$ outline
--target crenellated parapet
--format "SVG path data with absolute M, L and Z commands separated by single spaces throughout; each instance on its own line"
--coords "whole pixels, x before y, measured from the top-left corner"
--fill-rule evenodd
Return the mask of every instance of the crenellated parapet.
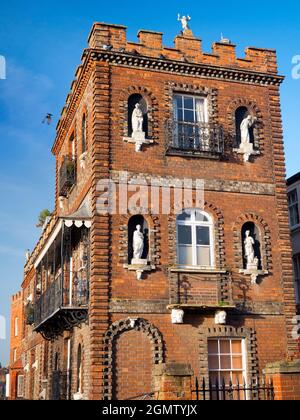
M 163 46 L 163 33 L 145 30 L 138 31 L 138 42 L 128 42 L 126 36 L 126 26 L 121 26 L 102 23 L 95 23 L 93 27 L 88 40 L 90 49 L 102 49 L 139 54 L 145 56 L 156 58 L 164 58 L 168 60 L 176 60 L 180 61 L 185 60 L 188 62 L 196 64 L 206 64 L 216 66 L 223 66 L 260 72 L 273 74 L 277 74 L 276 54 L 275 50 L 255 48 L 250 47 L 245 50 L 245 58 L 240 58 L 236 56 L 235 45 L 231 44 L 228 40 L 223 40 L 212 45 L 212 53 L 207 53 L 202 51 L 202 41 L 193 36 L 192 32 L 182 33 L 175 38 L 173 48 Z

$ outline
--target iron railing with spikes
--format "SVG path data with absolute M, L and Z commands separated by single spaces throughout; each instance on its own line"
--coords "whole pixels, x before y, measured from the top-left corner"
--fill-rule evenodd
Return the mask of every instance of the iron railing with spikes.
M 263 379 L 255 378 L 257 379 L 248 385 L 244 380 L 242 384 L 240 384 L 238 378 L 235 383 L 230 380 L 227 384 L 223 378 L 220 382 L 218 380 L 214 381 L 210 380 L 208 381 L 203 378 L 200 385 L 198 377 L 195 382 L 195 389 L 192 390 L 193 398 L 198 401 L 203 400 L 274 400 L 274 388 L 271 380 L 267 382 Z

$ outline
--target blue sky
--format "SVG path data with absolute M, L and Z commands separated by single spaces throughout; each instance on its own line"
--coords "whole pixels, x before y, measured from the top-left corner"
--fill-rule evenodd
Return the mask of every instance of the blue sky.
M 0 81 L 0 139 L 1 145 L 0 168 L 0 315 L 6 317 L 8 327 L 10 296 L 19 289 L 22 279 L 25 250 L 34 246 L 40 232 L 35 226 L 39 212 L 44 208 L 53 209 L 54 185 L 54 160 L 50 151 L 55 135 L 55 126 L 86 42 L 92 23 L 98 21 L 128 25 L 127 37 L 134 42 L 138 30 L 143 28 L 164 32 L 164 44 L 171 46 L 180 29 L 176 13 L 190 14 L 192 18 L 190 25 L 195 35 L 203 39 L 203 49 L 209 53 L 212 42 L 219 40 L 221 32 L 236 44 L 238 55 L 243 57 L 246 46 L 277 48 L 280 73 L 285 75 L 286 79 L 281 91 L 284 122 L 288 176 L 300 171 L 298 136 L 300 79 L 292 79 L 292 58 L 300 53 L 300 27 L 299 23 L 300 7 L 295 0 L 279 6 L 273 1 L 263 1 L 244 4 L 239 1 L 219 1 L 209 2 L 172 0 L 144 2 L 135 0 L 127 1 L 50 1 L 28 2 L 11 0 L 2 5 L 0 17 L 0 54 L 6 58 L 7 68 L 7 79 Z M 0 340 L 0 362 L 8 363 L 8 340 Z M 50 126 L 40 124 L 47 112 L 54 113 L 54 123 Z

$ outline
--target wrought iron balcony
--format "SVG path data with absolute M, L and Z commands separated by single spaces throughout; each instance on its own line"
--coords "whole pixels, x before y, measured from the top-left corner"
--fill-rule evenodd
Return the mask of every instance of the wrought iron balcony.
M 83 322 L 87 319 L 89 288 L 88 278 L 85 270 L 73 273 L 65 273 L 58 276 L 48 287 L 35 302 L 34 309 L 34 317 L 35 331 L 40 332 L 44 338 L 49 340 L 61 335 L 63 331 L 70 330 L 75 326 Z
M 70 157 L 66 156 L 61 166 L 59 176 L 59 195 L 65 197 L 73 186 L 76 184 L 76 161 Z
M 182 155 L 183 154 L 217 158 L 224 152 L 224 142 L 223 127 L 219 125 L 208 123 L 194 123 L 171 120 L 167 122 L 166 127 L 167 153 L 170 154 Z

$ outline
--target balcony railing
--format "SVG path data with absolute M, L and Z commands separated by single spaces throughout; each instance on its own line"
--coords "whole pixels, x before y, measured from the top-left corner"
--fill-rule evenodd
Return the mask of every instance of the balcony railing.
M 168 153 L 182 154 L 199 155 L 217 157 L 224 153 L 224 138 L 222 126 L 209 123 L 194 123 L 172 120 L 167 122 L 166 127 L 167 149 Z
M 67 195 L 71 188 L 75 185 L 76 181 L 76 161 L 73 159 L 67 156 L 68 157 L 65 157 L 60 169 L 59 180 L 60 196 L 67 196 Z
M 45 337 L 50 339 L 64 331 L 70 329 L 74 326 L 79 324 L 85 320 L 87 315 L 88 298 L 89 294 L 89 286 L 88 277 L 85 270 L 79 272 L 65 273 L 58 276 L 36 300 L 34 307 L 34 318 L 35 330 L 42 333 Z

